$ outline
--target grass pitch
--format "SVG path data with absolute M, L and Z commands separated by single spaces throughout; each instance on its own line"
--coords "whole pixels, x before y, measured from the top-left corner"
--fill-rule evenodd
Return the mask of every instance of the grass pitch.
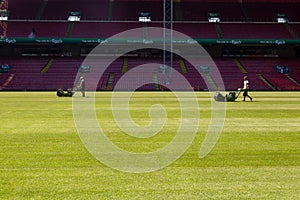
M 7 199 L 299 199 L 300 195 L 300 92 L 251 92 L 255 102 L 241 102 L 241 97 L 235 102 L 227 102 L 227 114 L 223 131 L 214 149 L 203 160 L 197 156 L 208 127 L 211 116 L 209 94 L 204 92 L 197 93 L 200 109 L 200 126 L 197 135 L 192 144 L 182 157 L 169 166 L 156 172 L 137 174 L 125 173 L 110 168 L 95 159 L 85 148 L 76 132 L 72 112 L 72 98 L 57 98 L 54 92 L 0 92 L 0 199 Z M 155 136 L 147 139 L 136 139 L 122 133 L 114 121 L 110 107 L 111 92 L 96 93 L 96 110 L 98 119 L 104 124 L 103 128 L 110 140 L 125 150 L 135 152 L 150 152 L 161 148 L 171 141 L 177 128 L 180 115 L 179 105 L 172 93 L 139 92 L 134 94 L 130 103 L 131 115 L 137 124 L 142 125 L 149 123 L 148 109 L 154 103 L 162 104 L 165 108 L 168 115 L 167 123 L 163 130 Z

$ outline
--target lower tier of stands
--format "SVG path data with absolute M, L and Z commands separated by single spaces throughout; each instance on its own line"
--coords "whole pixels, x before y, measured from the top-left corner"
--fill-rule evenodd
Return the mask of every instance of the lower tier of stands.
M 211 88 L 206 84 L 214 84 L 215 78 L 212 71 L 213 67 L 209 64 L 216 65 L 220 73 L 226 90 L 236 90 L 242 86 L 244 76 L 248 76 L 251 84 L 251 90 L 300 90 L 300 62 L 299 58 L 292 59 L 274 58 L 242 58 L 238 59 L 228 58 L 218 58 L 214 59 L 214 63 L 202 63 L 206 67 L 204 72 L 200 66 L 194 66 L 189 62 L 178 58 L 174 59 L 171 71 L 167 68 L 163 67 L 161 58 L 136 58 L 128 57 L 117 59 L 105 68 L 105 62 L 96 60 L 90 64 L 92 71 L 95 69 L 100 69 L 102 76 L 91 73 L 86 74 L 92 81 L 96 82 L 97 90 L 114 90 L 117 84 L 119 89 L 124 90 L 130 90 L 138 88 L 141 90 L 165 90 L 166 83 L 173 87 L 175 86 L 178 90 L 186 90 L 180 86 L 180 77 L 188 81 L 194 89 L 202 91 Z M 0 63 L 12 65 L 12 69 L 8 72 L 0 74 L 0 89 L 7 91 L 37 91 L 52 90 L 72 88 L 77 77 L 78 71 L 84 60 L 83 58 L 34 58 L 30 57 L 24 58 L 12 58 L 1 58 Z M 285 66 L 289 69 L 289 74 L 284 74 L 278 73 L 274 68 L 276 65 Z M 87 82 L 87 89 L 94 89 L 89 87 L 89 82 Z M 143 70 L 138 70 L 139 65 L 143 67 Z M 123 84 L 119 85 L 121 79 Z M 135 85 L 143 83 L 142 85 Z

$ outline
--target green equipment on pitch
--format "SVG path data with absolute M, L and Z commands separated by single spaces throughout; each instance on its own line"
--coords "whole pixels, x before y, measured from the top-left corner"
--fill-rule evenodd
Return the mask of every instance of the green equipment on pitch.
M 242 90 L 241 88 L 238 88 L 238 93 L 234 92 L 235 91 L 230 92 L 224 96 L 219 92 L 216 93 L 214 97 L 215 100 L 218 101 L 223 102 L 227 101 L 228 102 L 232 102 L 236 100 L 240 94 Z

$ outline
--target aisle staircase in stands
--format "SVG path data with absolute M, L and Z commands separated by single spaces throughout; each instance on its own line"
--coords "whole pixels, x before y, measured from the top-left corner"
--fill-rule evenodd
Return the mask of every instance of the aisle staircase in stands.
M 251 21 L 251 18 L 250 18 L 247 10 L 242 2 L 243 1 L 240 1 L 240 5 L 243 15 L 245 16 L 247 21 Z
M 240 70 L 243 74 L 247 74 L 247 71 L 238 59 L 234 59 L 234 61 Z
M 215 82 L 210 74 L 211 73 L 204 73 L 202 74 L 204 78 L 205 79 L 209 90 L 216 91 L 218 90 L 218 88 Z
M 74 22 L 70 22 L 67 29 L 66 36 L 68 39 L 70 37 L 74 28 L 75 23 Z
M 41 69 L 41 73 L 46 73 L 49 69 L 53 63 L 54 59 L 52 58 L 50 59 L 49 59 L 46 65 Z
M 288 74 L 285 74 L 289 80 L 290 80 L 298 86 L 300 87 L 300 83 Z
M 297 39 L 298 38 L 297 35 L 290 25 L 286 23 L 285 25 L 284 23 L 284 25 L 287 30 L 291 35 L 293 38 Z
M 115 77 L 114 73 L 109 73 L 108 82 L 107 80 L 106 90 L 113 90 L 113 82 Z
M 35 17 L 35 20 L 40 20 L 41 19 L 43 14 L 48 2 L 48 0 L 43 0 L 41 5 L 40 8 L 39 8 L 37 13 Z
M 1 90 L 4 90 L 10 83 L 14 78 L 15 76 L 15 74 L 10 74 L 6 80 L 0 87 Z
M 214 26 L 218 36 L 218 38 L 223 38 L 223 34 L 221 29 L 219 25 L 216 23 L 215 22 Z
M 174 1 L 175 16 L 175 19 L 178 21 L 184 21 L 183 13 L 182 12 L 181 3 L 178 1 Z
M 112 20 L 113 8 L 113 2 L 115 1 L 111 0 L 109 1 L 108 10 L 108 20 Z
M 154 86 L 154 90 L 158 91 L 159 89 L 158 77 L 157 73 L 153 73 L 153 80 Z
M 124 58 L 122 68 L 122 72 L 123 74 L 127 72 L 128 70 L 128 58 Z
M 273 90 L 276 90 L 275 86 L 272 85 L 261 73 L 257 73 L 257 76 L 265 83 Z
M 181 70 L 183 74 L 187 74 L 187 70 L 186 66 L 184 62 L 184 60 L 180 59 L 179 62 Z

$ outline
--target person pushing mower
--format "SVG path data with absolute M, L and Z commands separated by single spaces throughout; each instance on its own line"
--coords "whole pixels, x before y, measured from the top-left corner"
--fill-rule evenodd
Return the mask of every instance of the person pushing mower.
M 243 92 L 244 90 L 243 95 L 244 98 L 243 101 L 247 100 L 246 99 L 246 97 L 250 98 L 251 102 L 253 99 L 251 96 L 250 97 L 248 93 L 249 89 L 249 81 L 247 76 L 244 76 L 243 81 L 244 79 L 243 84 Z

